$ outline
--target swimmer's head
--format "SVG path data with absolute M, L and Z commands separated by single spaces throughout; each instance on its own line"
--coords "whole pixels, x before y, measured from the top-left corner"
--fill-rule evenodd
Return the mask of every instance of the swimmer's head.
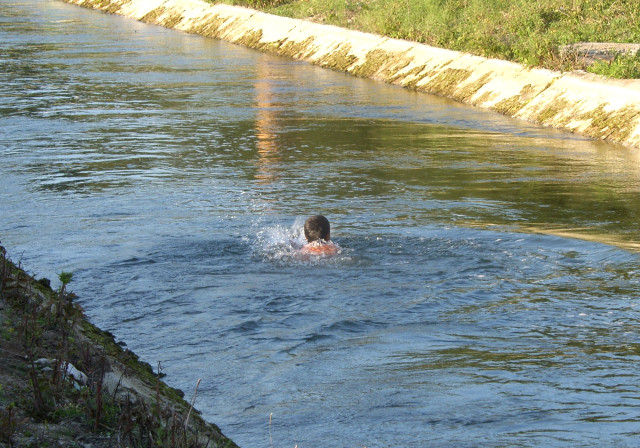
M 312 242 L 320 240 L 329 241 L 330 239 L 330 226 L 329 222 L 327 218 L 321 215 L 314 215 L 307 219 L 304 225 L 304 233 L 306 238 L 308 242 Z

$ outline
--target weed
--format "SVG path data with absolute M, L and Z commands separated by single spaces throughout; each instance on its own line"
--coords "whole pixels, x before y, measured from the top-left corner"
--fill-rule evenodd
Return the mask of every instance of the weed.
M 12 367 L 11 374 L 20 377 L 12 384 L 20 384 L 19 390 L 14 386 L 11 397 L 15 402 L 0 409 L 0 446 L 23 446 L 25 438 L 42 436 L 33 434 L 24 422 L 39 422 L 48 439 L 27 442 L 31 446 L 45 446 L 57 440 L 56 445 L 71 446 L 65 442 L 74 438 L 78 430 L 104 441 L 104 446 L 128 446 L 147 447 L 168 446 L 179 448 L 209 446 L 212 440 L 218 446 L 235 444 L 220 434 L 218 428 L 205 422 L 192 412 L 197 392 L 197 386 L 191 404 L 181 401 L 179 392 L 169 388 L 160 381 L 160 364 L 156 376 L 148 364 L 140 362 L 134 354 L 119 347 L 111 335 L 99 330 L 86 321 L 81 309 L 73 300 L 75 296 L 66 289 L 73 277 L 71 273 L 62 272 L 59 276 L 62 286 L 55 292 L 35 280 L 7 259 L 5 250 L 0 245 L 0 310 L 10 318 L 1 319 L 3 340 L 11 339 L 13 351 L 2 348 L 4 352 L 20 360 L 20 366 Z M 155 378 L 155 397 L 148 401 L 142 392 L 135 390 L 124 395 L 118 392 L 119 385 L 108 394 L 104 376 L 115 367 L 128 371 L 140 383 L 153 387 L 150 378 Z M 77 370 L 72 362 L 86 373 L 80 386 L 75 379 Z M 64 422 L 52 435 L 53 423 Z M 0 391 L 4 397 L 7 393 L 3 384 Z M 206 436 L 201 436 L 200 430 L 206 431 Z
M 596 61 L 593 65 L 588 68 L 590 72 L 603 75 L 614 78 L 629 79 L 640 79 L 640 51 L 635 55 L 620 55 L 609 61 Z
M 7 444 L 10 448 L 14 446 L 13 441 L 13 436 L 16 426 L 14 411 L 15 405 L 12 403 L 4 409 L 0 410 L 0 432 L 3 436 L 2 438 L 2 442 Z

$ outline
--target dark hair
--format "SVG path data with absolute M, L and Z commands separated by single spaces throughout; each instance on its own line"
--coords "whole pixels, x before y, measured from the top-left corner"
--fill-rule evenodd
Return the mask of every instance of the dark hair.
M 321 239 L 327 241 L 329 237 L 330 231 L 330 226 L 329 222 L 327 218 L 321 215 L 314 215 L 307 219 L 304 225 L 304 233 L 306 238 L 308 242 L 316 241 Z

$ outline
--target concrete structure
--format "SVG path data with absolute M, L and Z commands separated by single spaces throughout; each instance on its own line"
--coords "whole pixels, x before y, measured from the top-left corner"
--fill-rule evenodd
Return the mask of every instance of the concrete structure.
M 522 119 L 626 145 L 640 148 L 640 80 L 616 80 L 580 72 L 562 73 L 548 70 L 527 68 L 519 64 L 436 48 L 421 44 L 299 20 L 279 17 L 248 9 L 221 4 L 212 4 L 202 0 L 64 0 L 70 3 L 118 14 L 146 22 L 224 40 L 263 51 L 309 62 L 320 66 L 382 81 L 429 93 L 445 96 L 462 102 Z

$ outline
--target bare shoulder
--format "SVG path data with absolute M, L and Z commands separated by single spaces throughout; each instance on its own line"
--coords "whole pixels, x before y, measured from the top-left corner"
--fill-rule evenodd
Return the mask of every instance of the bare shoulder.
M 324 243 L 320 244 L 316 243 L 309 243 L 302 247 L 301 252 L 308 254 L 312 254 L 328 256 L 335 255 L 339 252 L 339 247 L 332 243 Z

